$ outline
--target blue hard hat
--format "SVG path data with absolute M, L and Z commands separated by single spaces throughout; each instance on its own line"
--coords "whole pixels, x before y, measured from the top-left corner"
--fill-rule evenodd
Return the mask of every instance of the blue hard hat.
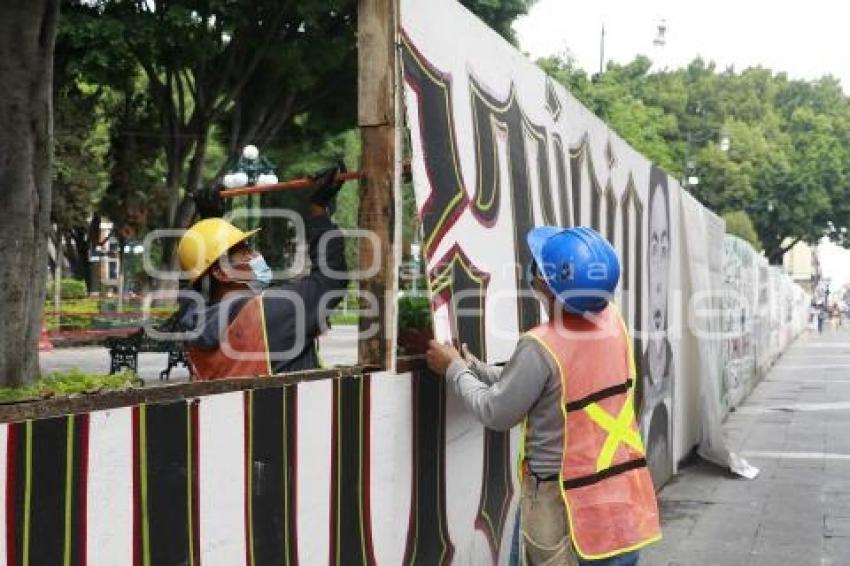
M 567 229 L 545 226 L 532 229 L 527 236 L 527 242 L 538 271 L 565 310 L 575 314 L 601 311 L 607 306 L 619 281 L 620 265 L 615 250 L 607 240 L 595 230 L 583 226 Z

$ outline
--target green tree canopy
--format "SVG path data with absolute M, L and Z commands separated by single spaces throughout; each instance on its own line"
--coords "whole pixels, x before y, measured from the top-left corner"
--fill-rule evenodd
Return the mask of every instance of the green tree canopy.
M 846 196 L 850 187 L 850 101 L 835 78 L 827 77 L 814 81 L 792 80 L 785 75 L 758 66 L 738 72 L 731 68 L 719 70 L 715 65 L 698 58 L 682 69 L 656 71 L 647 57 L 639 57 L 627 64 L 609 63 L 603 74 L 591 77 L 569 61 L 549 57 L 537 63 L 563 85 L 640 152 L 680 180 L 695 176 L 699 182 L 686 187 L 701 201 L 719 214 L 731 213 L 735 228 L 748 232 L 744 216 L 752 221 L 757 238 L 740 235 L 752 242 L 760 241 L 770 262 L 779 263 L 784 252 L 798 241 L 815 242 L 825 236 L 842 245 L 849 245 L 846 226 L 850 225 L 850 205 Z
M 217 181 L 245 144 L 253 143 L 272 156 L 280 156 L 281 172 L 308 170 L 318 157 L 326 156 L 336 137 L 356 126 L 356 1 L 350 0 L 283 2 L 276 0 L 218 0 L 200 3 L 189 0 L 63 0 L 55 67 L 58 79 L 54 97 L 62 121 L 78 120 L 61 129 L 77 137 L 58 147 L 61 175 L 86 176 L 87 183 L 66 183 L 53 214 L 66 219 L 73 208 L 76 223 L 103 213 L 119 223 L 129 235 L 141 236 L 147 227 L 182 227 L 190 223 L 194 213 L 192 193 Z M 531 0 L 471 0 L 464 3 L 508 39 L 512 39 L 511 22 L 526 11 Z M 85 100 L 74 94 L 77 84 L 94 93 Z M 84 102 L 96 106 L 91 113 L 81 106 Z M 80 246 L 92 245 L 87 239 Z
M 731 211 L 726 213 L 722 216 L 726 224 L 726 229 L 727 233 L 737 236 L 748 242 L 757 250 L 761 250 L 762 246 L 752 221 L 745 211 L 737 210 L 739 211 Z
M 474 13 L 498 33 L 510 41 L 516 43 L 515 35 L 511 26 L 516 18 L 527 13 L 529 9 L 537 0 L 460 0 L 460 3 Z

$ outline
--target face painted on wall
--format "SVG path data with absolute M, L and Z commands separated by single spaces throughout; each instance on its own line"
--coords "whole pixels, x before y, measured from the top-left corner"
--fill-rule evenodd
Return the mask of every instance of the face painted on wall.
M 666 362 L 666 350 L 664 342 L 668 324 L 668 302 L 670 255 L 670 215 L 666 179 L 659 179 L 652 183 L 650 190 L 648 227 L 649 231 L 648 268 L 648 295 L 650 340 L 649 347 L 650 375 L 654 383 L 660 380 L 665 370 Z

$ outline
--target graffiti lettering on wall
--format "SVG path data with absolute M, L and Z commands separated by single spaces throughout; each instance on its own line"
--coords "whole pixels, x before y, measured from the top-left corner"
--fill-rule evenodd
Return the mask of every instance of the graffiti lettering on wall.
M 438 339 L 453 339 L 471 346 L 472 350 L 491 363 L 507 361 L 519 335 L 541 322 L 541 309 L 524 276 L 531 258 L 524 237 L 532 227 L 545 224 L 566 227 L 586 224 L 600 231 L 617 247 L 622 263 L 622 280 L 618 292 L 621 308 L 635 336 L 635 351 L 639 353 L 642 429 L 647 438 L 654 477 L 660 485 L 672 472 L 670 438 L 674 373 L 673 351 L 667 336 L 667 295 L 671 292 L 672 232 L 671 191 L 666 174 L 632 151 L 600 123 L 576 112 L 586 112 L 561 88 L 535 69 L 525 70 L 538 84 L 535 97 L 523 96 L 518 82 L 510 81 L 501 91 L 475 72 L 474 62 L 467 62 L 462 77 L 430 60 L 408 34 L 402 33 L 402 60 L 413 149 L 414 185 L 421 219 Z M 492 455 L 485 473 L 495 481 L 509 469 L 508 446 L 499 447 L 501 464 Z M 651 339 L 643 339 L 645 277 L 650 274 Z M 477 298 L 477 304 L 458 309 L 452 295 Z M 643 218 L 648 193 L 650 197 L 649 227 Z M 502 520 L 490 524 L 497 540 Z M 498 433 L 487 433 L 487 440 L 494 441 Z M 469 121 L 460 121 L 455 114 L 468 116 Z M 572 123 L 589 122 L 582 129 Z M 643 243 L 654 237 L 648 248 Z M 469 148 L 469 160 L 462 148 Z
M 724 361 L 723 376 L 720 389 L 720 403 L 725 412 L 739 404 L 754 383 L 756 369 L 754 335 L 754 325 L 757 277 L 760 272 L 757 268 L 758 256 L 746 242 L 733 236 L 726 236 L 725 241 L 723 311 L 722 329 L 724 336 Z
M 410 518 L 404 558 L 404 564 L 412 566 L 427 565 L 443 566 L 451 563 L 455 550 L 449 536 L 445 508 L 445 392 L 444 381 L 423 370 L 412 375 L 413 401 L 413 471 L 410 510 Z
M 434 304 L 439 308 L 443 305 L 448 310 L 453 335 L 459 337 L 476 357 L 486 360 L 485 339 L 486 326 L 484 302 L 489 276 L 475 268 L 459 247 L 454 247 L 429 273 Z M 509 433 L 486 429 L 484 433 L 482 484 L 481 497 L 475 524 L 486 536 L 495 562 L 498 558 L 498 551 L 507 519 L 513 491 Z
M 481 256 L 477 241 L 469 242 L 458 234 L 468 222 L 491 236 L 502 236 L 506 231 L 510 246 L 499 250 L 499 287 L 518 291 L 514 296 L 517 315 L 514 333 L 526 330 L 540 322 L 540 309 L 524 277 L 524 269 L 531 261 L 524 235 L 534 226 L 544 224 L 564 226 L 588 225 L 605 233 L 624 255 L 623 290 L 640 296 L 643 274 L 643 206 L 631 170 L 618 200 L 612 174 L 602 189 L 587 134 L 580 136 L 575 145 L 565 149 L 563 134 L 532 122 L 520 106 L 513 85 L 504 98 L 496 98 L 473 74 L 469 76 L 471 128 L 457 128 L 453 116 L 453 86 L 449 75 L 430 63 L 406 35 L 402 35 L 404 79 L 413 95 L 416 145 L 421 149 L 421 168 L 426 182 L 421 190 L 417 189 L 425 252 L 430 261 L 445 262 L 436 257 L 438 248 L 449 247 L 460 250 L 469 257 Z M 456 139 L 467 134 L 474 145 L 476 180 L 473 189 L 467 190 Z M 609 139 L 605 147 L 605 163 L 609 174 L 618 161 Z M 640 328 L 640 301 L 632 300 L 637 312 L 630 310 L 633 328 Z M 495 344 L 501 347 L 490 361 L 504 361 L 510 351 L 497 339 Z M 565 129 L 565 116 L 549 109 L 560 130 Z M 550 102 L 559 100 L 551 81 L 546 81 Z M 551 188 L 551 177 L 555 179 L 557 202 Z

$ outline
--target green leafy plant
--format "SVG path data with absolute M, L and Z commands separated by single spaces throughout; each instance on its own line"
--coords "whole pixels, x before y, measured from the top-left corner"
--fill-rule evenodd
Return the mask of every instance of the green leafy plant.
M 128 301 L 124 306 L 122 316 L 108 316 L 108 314 L 117 312 L 117 305 L 115 301 L 107 301 L 94 298 L 63 300 L 60 306 L 61 314 L 59 321 L 61 328 L 57 328 L 57 318 L 54 312 L 52 298 L 48 295 L 44 308 L 44 313 L 48 330 L 53 331 L 59 330 L 70 331 L 97 329 L 122 328 L 142 325 L 144 312 L 140 303 Z M 150 317 L 157 320 L 164 320 L 173 314 L 174 307 L 154 307 L 149 309 Z
M 0 403 L 18 402 L 22 401 L 91 394 L 112 390 L 123 390 L 143 385 L 143 381 L 132 372 L 128 371 L 111 375 L 87 373 L 77 369 L 68 371 L 52 373 L 30 385 L 23 387 L 0 387 Z
M 62 299 L 84 299 L 87 295 L 87 291 L 85 282 L 81 280 L 70 278 L 64 278 L 60 280 L 60 295 Z M 53 280 L 50 280 L 47 285 L 47 299 L 52 298 L 54 293 L 55 284 Z
M 726 232 L 739 237 L 751 244 L 757 250 L 761 250 L 762 246 L 754 225 L 749 215 L 745 211 L 739 210 L 728 212 L 722 215 L 726 223 Z
M 414 295 L 405 295 L 398 300 L 398 344 L 401 354 L 410 355 L 419 355 L 424 354 L 428 347 L 428 343 L 433 337 L 431 325 L 430 302 L 428 296 Z
M 334 310 L 329 317 L 332 325 L 341 326 L 348 325 L 346 326 L 357 325 L 359 320 L 359 316 L 357 312 L 345 312 L 338 310 Z
M 412 328 L 421 329 L 430 328 L 431 323 L 430 306 L 430 300 L 424 296 L 402 296 L 398 302 L 398 313 L 399 328 Z

